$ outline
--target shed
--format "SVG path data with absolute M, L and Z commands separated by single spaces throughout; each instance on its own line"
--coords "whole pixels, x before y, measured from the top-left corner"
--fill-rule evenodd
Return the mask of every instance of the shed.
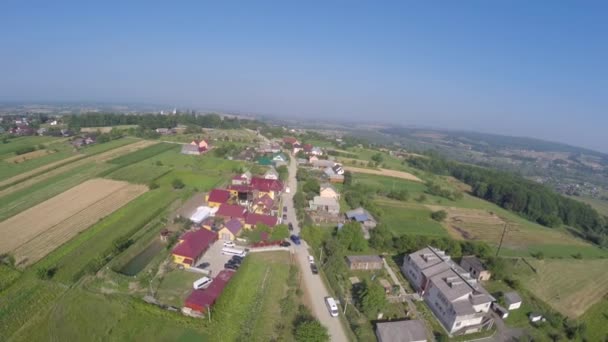
M 213 208 L 205 206 L 201 206 L 196 209 L 195 213 L 191 214 L 190 221 L 195 222 L 193 223 L 199 224 L 207 218 L 214 215 L 217 210 L 217 208 Z
M 522 299 L 521 298 L 517 292 L 509 292 L 504 294 L 504 299 L 506 307 L 509 310 L 514 310 L 520 308 L 522 303 Z
M 495 303 L 492 304 L 492 307 L 494 310 L 502 319 L 506 319 L 509 315 L 509 311 L 505 308 L 501 306 L 495 302 Z
M 538 322 L 542 320 L 543 318 L 543 316 L 539 313 L 538 313 L 533 312 L 528 315 L 530 322 Z
M 189 296 L 185 299 L 185 306 L 197 312 L 204 312 L 207 308 L 212 306 L 223 291 L 223 290 L 234 274 L 234 272 L 230 270 L 221 270 L 207 289 L 199 290 L 193 290 Z

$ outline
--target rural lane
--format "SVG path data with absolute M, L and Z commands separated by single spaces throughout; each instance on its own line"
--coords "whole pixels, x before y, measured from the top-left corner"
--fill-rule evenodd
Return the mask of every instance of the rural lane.
M 342 325 L 339 317 L 331 317 L 325 304 L 324 298 L 330 295 L 324 283 L 319 275 L 313 275 L 310 269 L 308 258 L 308 245 L 303 239 L 300 247 L 293 244 L 295 256 L 299 266 L 301 274 L 301 283 L 303 283 L 303 289 L 308 295 L 310 299 L 312 308 L 312 313 L 323 325 L 327 327 L 332 341 L 342 342 L 343 341 L 349 341 Z M 287 186 L 290 188 L 290 193 L 283 193 L 283 202 L 287 209 L 287 221 L 292 223 L 294 229 L 293 233 L 300 235 L 300 230 L 293 202 L 293 196 L 297 188 L 297 182 L 296 178 L 297 166 L 293 155 L 289 165 L 289 177 Z

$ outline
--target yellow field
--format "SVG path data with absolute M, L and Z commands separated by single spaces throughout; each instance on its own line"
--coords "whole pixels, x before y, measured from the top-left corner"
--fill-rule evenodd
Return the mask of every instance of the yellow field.
M 5 159 L 6 162 L 13 163 L 18 163 L 16 164 L 23 162 L 43 156 L 54 153 L 54 152 L 55 151 L 51 150 L 42 149 L 19 155 L 9 158 Z
M 536 274 L 528 272 L 530 274 L 523 279 L 527 288 L 544 301 L 558 311 L 572 318 L 576 318 L 580 316 L 594 304 L 602 299 L 608 292 L 608 260 L 604 259 L 588 260 L 562 259 L 549 259 L 545 260 L 528 260 L 537 271 Z
M 0 223 L 0 233 L 4 238 L 0 240 L 0 253 L 10 252 L 14 254 L 17 264 L 25 266 L 39 260 L 47 254 L 79 233 L 148 190 L 146 186 L 129 184 L 125 182 L 103 179 L 94 179 L 83 183 Z

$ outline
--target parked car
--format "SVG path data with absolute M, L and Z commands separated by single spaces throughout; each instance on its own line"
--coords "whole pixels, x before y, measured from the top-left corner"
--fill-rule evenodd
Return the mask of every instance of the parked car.
M 290 188 L 288 187 L 286 187 L 285 191 L 286 193 L 290 193 Z
M 201 269 L 204 269 L 210 266 L 210 263 L 208 262 L 204 262 L 202 263 L 198 266 L 197 267 Z
M 226 263 L 224 266 L 225 269 L 237 270 L 239 267 L 239 266 L 234 264 Z
M 293 231 L 294 227 L 293 229 L 293 225 L 290 221 L 288 224 L 288 227 L 289 231 Z
M 283 208 L 283 212 L 286 213 L 287 212 L 287 208 L 285 205 Z
M 208 277 L 202 277 L 194 282 L 193 285 L 193 289 L 197 290 L 199 289 L 203 289 L 207 287 L 212 283 L 213 279 L 212 279 Z
M 301 243 L 299 236 L 295 235 L 291 235 L 290 238 L 292 242 L 296 245 L 300 245 Z
M 336 301 L 331 297 L 325 297 L 325 300 L 326 304 L 331 316 L 336 317 L 337 317 L 339 313 Z
M 223 244 L 224 247 L 231 247 L 231 248 L 235 247 L 235 243 L 232 241 L 225 241 Z
M 314 257 L 311 255 L 309 255 L 308 258 L 309 263 L 314 264 Z
M 318 275 L 318 268 L 316 264 L 312 263 L 311 262 L 310 266 L 312 273 L 316 275 L 317 273 Z
M 245 258 L 244 257 L 236 255 L 235 255 L 230 259 L 232 260 L 236 260 L 240 262 L 243 262 L 241 261 Z
M 282 217 L 283 220 L 287 220 L 287 215 L 285 214 L 283 214 Z
M 283 247 L 287 247 L 291 246 L 291 243 L 287 241 L 281 241 L 280 246 Z

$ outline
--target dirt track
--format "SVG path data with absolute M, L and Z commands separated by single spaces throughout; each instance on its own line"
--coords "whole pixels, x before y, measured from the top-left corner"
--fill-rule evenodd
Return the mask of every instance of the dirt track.
M 400 171 L 385 169 L 378 169 L 378 170 L 362 168 L 347 166 L 345 166 L 344 169 L 351 172 L 360 173 L 364 173 L 377 175 L 397 178 L 409 180 L 411 181 L 422 182 L 422 180 L 416 176 L 410 173 Z
M 69 190 L 0 223 L 0 234 L 5 237 L 0 242 L 0 252 L 13 252 L 18 264 L 23 265 L 31 264 L 44 256 L 79 233 L 127 203 L 147 190 L 146 186 L 129 184 L 125 182 L 103 179 L 93 179 L 85 182 Z
M 142 140 L 131 144 L 123 146 L 98 154 L 85 158 L 81 158 L 82 156 L 74 156 L 67 159 L 67 160 L 80 158 L 77 161 L 64 165 L 50 171 L 31 178 L 0 191 L 0 197 L 5 196 L 16 191 L 26 188 L 34 184 L 84 165 L 95 162 L 104 162 L 125 154 L 136 151 L 159 142 Z M 13 183 L 34 174 L 36 174 L 48 169 L 60 163 L 64 163 L 66 159 L 64 160 L 42 166 L 41 167 L 0 182 L 0 186 L 1 186 Z

